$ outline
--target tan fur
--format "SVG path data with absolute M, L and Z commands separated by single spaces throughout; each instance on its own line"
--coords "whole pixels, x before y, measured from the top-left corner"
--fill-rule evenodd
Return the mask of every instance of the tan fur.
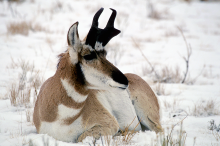
M 160 124 L 160 108 L 158 102 L 158 100 L 156 96 L 149 85 L 141 78 L 138 76 L 134 74 L 125 74 L 125 75 L 129 81 L 129 87 L 130 97 L 132 101 L 134 104 L 137 115 L 139 116 L 137 110 L 142 109 L 144 116 L 140 117 L 141 122 L 148 121 L 149 124 L 147 125 L 149 129 L 154 131 L 157 132 L 161 132 L 162 130 L 162 128 Z
M 85 102 L 81 103 L 77 103 L 69 97 L 68 96 L 66 92 L 61 83 L 61 78 L 68 78 L 70 82 L 70 83 L 74 83 L 73 85 L 78 92 L 84 95 L 88 94 L 88 91 L 84 89 L 85 88 L 79 85 L 81 84 L 77 84 L 77 80 L 74 66 L 71 65 L 68 58 L 68 53 L 64 53 L 60 55 L 62 57 L 60 61 L 59 66 L 57 70 L 55 75 L 47 80 L 42 86 L 35 105 L 34 113 L 33 118 L 34 116 L 34 123 L 38 131 L 39 131 L 40 121 L 52 122 L 56 120 L 58 107 L 59 104 L 62 104 L 68 107 L 78 109 L 84 106 Z
M 79 137 L 78 141 L 82 141 L 86 136 L 92 136 L 96 138 L 99 138 L 101 133 L 101 135 L 115 135 L 119 129 L 119 126 L 116 119 L 100 104 L 96 97 L 96 95 L 97 91 L 93 90 L 92 89 L 86 101 L 86 103 L 85 108 L 84 108 L 82 113 L 83 117 L 83 124 L 87 130 Z
M 38 133 L 46 133 L 59 140 L 71 142 L 82 141 L 87 136 L 92 136 L 97 139 L 102 135 L 115 135 L 119 129 L 119 123 L 121 124 L 120 127 L 128 125 L 123 123 L 131 121 L 137 116 L 141 119 L 142 124 L 157 132 L 161 130 L 159 112 L 159 105 L 155 95 L 147 83 L 137 76 L 132 74 L 126 74 L 126 77 L 112 64 L 106 59 L 106 54 L 105 50 L 98 50 L 92 49 L 82 41 L 79 40 L 77 28 L 79 23 L 77 22 L 71 26 L 67 36 L 69 46 L 67 51 L 59 55 L 60 59 L 56 73 L 43 84 L 40 90 L 34 109 L 33 120 Z M 125 90 L 128 84 L 127 79 L 129 80 L 129 91 L 131 99 L 130 101 L 129 96 Z M 91 53 L 95 56 L 93 59 L 84 59 Z M 117 117 L 118 109 L 124 106 L 124 110 L 120 110 L 120 117 Z M 111 91 L 115 91 L 117 93 L 110 94 Z M 133 108 L 131 101 L 135 102 Z M 117 97 L 121 95 L 124 97 Z M 104 106 L 106 104 L 108 108 Z
M 83 107 L 82 111 L 78 114 L 73 117 L 64 120 L 64 124 L 69 125 L 72 123 L 81 115 L 83 116 L 83 125 L 85 125 L 85 131 L 83 135 L 79 139 L 80 142 L 87 136 L 93 136 L 97 138 L 100 137 L 100 134 L 114 135 L 118 131 L 119 127 L 115 118 L 111 115 L 108 112 L 98 101 L 95 97 L 95 91 L 89 90 L 77 83 L 77 77 L 75 72 L 75 68 L 70 62 L 68 58 L 68 52 L 60 55 L 61 59 L 60 58 L 59 66 L 54 76 L 48 79 L 42 86 L 39 94 L 37 99 L 34 111 L 34 123 L 39 133 L 40 121 L 52 122 L 56 120 L 57 115 L 58 105 L 61 104 L 65 105 L 65 106 L 77 109 Z M 69 80 L 78 92 L 85 95 L 88 94 L 87 100 L 82 103 L 77 103 L 69 97 L 66 92 L 61 83 L 60 78 L 68 78 Z M 91 129 L 95 129 L 92 127 L 99 127 L 99 130 L 95 132 L 91 132 Z

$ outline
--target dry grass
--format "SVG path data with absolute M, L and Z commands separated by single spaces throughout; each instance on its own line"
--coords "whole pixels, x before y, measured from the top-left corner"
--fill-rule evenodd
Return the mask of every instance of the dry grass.
M 9 2 L 20 3 L 26 1 L 24 0 L 8 0 Z
M 27 122 L 31 122 L 31 116 L 32 114 L 31 109 L 26 109 L 25 113 L 26 111 L 26 118 Z
M 181 71 L 179 67 L 177 65 L 174 69 L 165 65 L 153 65 L 152 63 L 152 68 L 146 65 L 142 67 L 142 75 L 146 76 L 150 76 L 155 83 L 181 83 L 181 82 L 183 78 L 183 74 L 181 74 Z
M 135 117 L 131 123 L 131 124 L 124 128 L 126 129 L 123 131 L 121 129 L 121 135 L 123 136 L 122 141 L 122 143 L 127 144 L 129 143 L 136 133 L 138 131 L 135 131 L 135 130 L 140 123 L 140 121 L 131 132 L 129 129 L 129 128 L 134 121 L 136 117 Z
M 167 30 L 165 33 L 165 37 L 173 37 L 178 36 L 178 32 L 176 31 L 171 30 L 173 31 L 169 30 Z
M 8 34 L 15 35 L 15 34 L 19 34 L 27 36 L 29 33 L 29 31 L 34 31 L 32 32 L 41 31 L 46 31 L 46 29 L 39 24 L 37 23 L 33 24 L 35 23 L 24 21 L 20 21 L 22 22 L 12 22 L 7 25 L 7 30 Z
M 187 137 L 187 135 L 186 131 L 183 130 L 183 122 L 186 118 L 188 115 L 185 117 L 180 121 L 174 125 L 173 124 L 171 128 L 164 129 L 163 132 L 162 132 L 157 135 L 157 139 L 156 139 L 154 144 L 151 145 L 156 146 L 185 146 L 185 142 Z M 179 131 L 178 129 L 177 131 L 175 128 L 178 124 L 180 127 Z M 168 132 L 167 133 L 167 134 L 164 133 Z M 195 144 L 195 141 L 194 142 Z
M 136 127 L 141 123 L 139 122 L 133 130 L 129 130 L 129 128 L 133 122 L 134 122 L 135 118 L 134 119 L 131 123 L 131 124 L 125 127 L 125 130 L 119 130 L 121 131 L 114 136 L 108 135 L 104 135 L 100 137 L 100 138 L 102 145 L 102 146 L 106 145 L 107 146 L 113 146 L 124 145 L 128 145 L 132 144 L 131 141 L 137 132 L 136 130 L 135 132 Z M 95 141 L 93 137 L 93 144 L 88 143 L 90 144 L 88 145 L 92 145 L 96 146 L 97 145 L 96 143 L 96 139 Z
M 160 12 L 156 9 L 155 8 L 155 7 L 152 2 L 148 1 L 148 5 L 149 11 L 148 17 L 155 19 L 161 19 L 161 12 Z
M 173 102 L 168 102 L 167 100 L 163 100 L 163 104 L 166 109 L 172 109 L 173 112 L 176 108 L 177 107 L 179 106 L 179 101 L 180 103 L 179 99 L 174 98 L 172 101 Z
M 207 101 L 200 101 L 196 103 L 195 104 L 191 114 L 194 116 L 205 116 L 220 115 L 220 111 L 219 102 L 218 102 L 215 100 L 211 99 Z
M 165 83 L 180 83 L 182 79 L 182 76 L 180 72 L 181 72 L 179 67 L 177 66 L 176 65 L 175 69 L 169 68 L 168 66 L 164 66 L 160 68 L 162 70 L 158 71 L 158 76 L 156 76 L 155 80 L 156 82 Z
M 7 25 L 7 31 L 8 33 L 13 35 L 16 34 L 28 35 L 30 26 L 30 23 L 28 23 L 24 21 L 20 22 L 12 22 Z
M 38 91 L 40 87 L 43 82 L 43 79 L 41 75 L 39 70 L 36 70 L 34 64 L 31 64 L 27 61 L 21 59 L 17 61 L 14 61 L 12 58 L 12 61 L 8 68 L 15 69 L 19 69 L 21 70 L 18 75 L 18 79 L 13 82 L 9 85 L 8 92 L 8 96 L 11 102 L 11 105 L 16 106 L 21 106 L 30 107 L 34 106 L 35 102 L 37 97 Z
M 160 96 L 161 95 L 166 95 L 165 92 L 165 86 L 164 85 L 160 83 L 156 83 L 155 87 L 154 85 L 154 90 L 156 93 L 156 94 Z
M 160 10 L 157 9 L 155 5 L 152 1 L 148 0 L 147 3 L 148 13 L 148 17 L 156 20 L 165 19 L 169 18 L 169 14 L 168 9 Z
M 163 133 L 160 133 L 159 136 L 161 146 L 185 146 L 185 143 L 187 135 L 185 131 L 183 129 L 183 122 L 181 122 L 180 126 L 180 130 L 175 133 L 172 131 L 174 131 L 174 127 L 176 126 L 172 126 L 171 130 L 167 129 L 169 131 L 170 131 L 168 135 L 167 136 Z

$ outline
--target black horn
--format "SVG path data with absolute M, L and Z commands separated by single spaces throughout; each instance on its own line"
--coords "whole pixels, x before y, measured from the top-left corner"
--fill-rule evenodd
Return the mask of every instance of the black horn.
M 108 22 L 105 28 L 103 29 L 98 28 L 98 19 L 101 14 L 103 10 L 103 8 L 101 8 L 95 15 L 93 19 L 93 22 L 89 32 L 87 36 L 86 43 L 86 44 L 91 46 L 91 47 L 95 49 L 95 46 L 96 42 L 100 43 L 102 46 L 103 47 L 115 36 L 119 34 L 121 31 L 114 28 L 114 23 L 117 12 L 114 9 L 110 8 L 112 11 L 112 13 Z
M 98 20 L 100 16 L 104 9 L 105 8 L 100 8 L 98 12 L 97 10 L 97 13 L 94 15 L 92 25 L 87 36 L 85 44 L 88 45 L 89 45 L 93 48 L 94 48 L 98 34 L 101 32 L 101 29 L 98 28 Z
M 114 11 L 114 9 L 110 8 L 112 11 L 112 13 L 108 22 L 106 26 L 107 27 L 114 27 L 114 23 L 116 16 L 117 13 L 115 9 Z
M 92 27 L 98 27 L 98 20 L 100 16 L 104 9 L 105 8 L 100 8 L 98 12 L 97 10 L 97 13 L 94 15 L 93 20 Z
M 99 36 L 98 35 L 97 42 L 103 43 L 102 44 L 103 48 L 114 36 L 118 35 L 121 31 L 117 29 L 114 28 L 114 23 L 117 12 L 115 11 L 117 10 L 111 9 L 113 11 L 109 20 L 106 26 L 102 31 Z

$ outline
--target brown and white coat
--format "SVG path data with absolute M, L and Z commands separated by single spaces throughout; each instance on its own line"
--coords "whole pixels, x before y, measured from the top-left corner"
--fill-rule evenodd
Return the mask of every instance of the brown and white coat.
M 42 133 L 47 134 L 59 140 L 70 142 L 76 142 L 81 141 L 87 136 L 92 136 L 97 139 L 102 135 L 115 135 L 119 130 L 125 130 L 125 127 L 129 126 L 129 130 L 136 130 L 136 131 L 148 129 L 153 130 L 157 132 L 161 131 L 160 120 L 159 106 L 157 98 L 148 84 L 142 79 L 136 75 L 132 74 L 124 74 L 106 59 L 106 52 L 104 48 L 110 39 L 121 32 L 113 27 L 116 14 L 115 10 L 111 9 L 113 12 L 105 29 L 98 28 L 98 19 L 104 8 L 101 8 L 94 17 L 92 26 L 85 40 L 80 41 L 78 33 L 78 21 L 71 26 L 67 35 L 68 49 L 66 52 L 59 55 L 60 60 L 59 61 L 56 73 L 52 77 L 45 81 L 42 86 L 35 105 L 33 119 L 38 133 Z M 141 124 L 138 123 L 140 119 Z

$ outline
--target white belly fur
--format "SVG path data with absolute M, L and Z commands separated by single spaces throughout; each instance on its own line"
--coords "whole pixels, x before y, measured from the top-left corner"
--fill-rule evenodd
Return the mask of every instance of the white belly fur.
M 41 124 L 40 128 L 39 133 L 43 134 L 47 134 L 53 137 L 58 140 L 70 142 L 77 142 L 77 138 L 83 133 L 84 128 L 82 125 L 82 118 L 80 117 L 73 122 L 72 124 L 68 125 L 64 124 L 63 120 L 69 117 L 71 117 L 79 113 L 80 111 L 81 110 L 69 108 L 61 104 L 61 105 L 58 106 L 58 116 L 56 121 L 52 122 L 48 122 L 42 121 Z
M 121 130 L 125 130 L 125 127 L 129 126 L 129 130 L 134 130 L 134 129 L 138 131 L 141 130 L 141 127 L 138 120 L 134 107 L 132 104 L 131 100 L 130 100 L 128 92 L 125 90 L 117 89 L 113 89 L 115 90 L 102 90 L 98 92 L 97 98 L 102 105 L 117 119 L 119 125 Z
M 120 130 L 125 130 L 125 127 L 129 126 L 129 130 L 134 130 L 134 129 L 138 131 L 142 129 L 137 118 L 137 116 L 133 105 L 126 90 L 117 89 L 109 91 L 105 90 L 98 91 L 97 98 L 99 101 L 109 112 L 111 114 L 116 118 L 120 127 Z M 69 125 L 64 125 L 63 120 L 69 117 L 71 117 L 77 114 L 81 110 L 69 108 L 63 105 L 59 105 L 58 108 L 58 116 L 56 121 L 52 122 L 48 122 L 42 121 L 41 124 L 40 128 L 39 133 L 46 134 L 50 135 L 56 139 L 63 141 L 72 142 L 77 142 L 77 138 L 82 134 L 85 128 L 82 124 L 82 118 L 80 117 L 73 122 L 73 123 Z

